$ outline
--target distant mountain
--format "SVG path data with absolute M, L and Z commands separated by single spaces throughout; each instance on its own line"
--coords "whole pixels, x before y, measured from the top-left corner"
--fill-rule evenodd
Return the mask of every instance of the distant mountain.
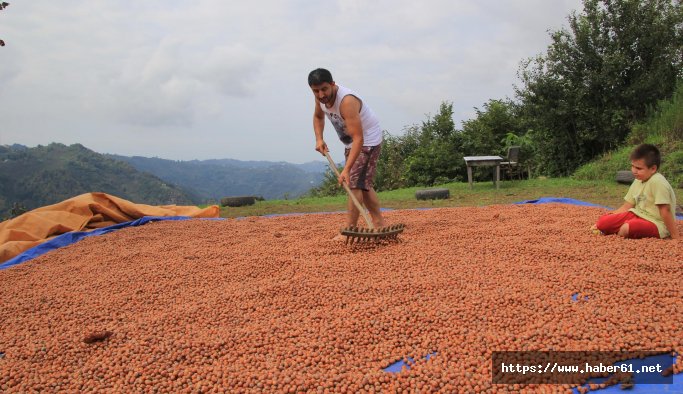
M 140 172 L 127 163 L 110 158 L 90 150 L 79 144 L 68 146 L 56 142 L 48 145 L 29 148 L 20 145 L 0 146 L 0 218 L 5 216 L 15 202 L 29 209 L 52 204 L 88 192 L 105 192 L 134 202 L 155 205 L 175 204 L 182 205 L 189 205 L 200 198 L 150 174 Z
M 201 200 L 197 202 L 217 201 L 226 196 L 250 195 L 261 196 L 266 199 L 289 198 L 301 196 L 321 183 L 324 177 L 325 163 L 321 162 L 312 162 L 301 164 L 293 164 L 285 162 L 251 161 L 242 161 L 231 159 L 224 159 L 181 161 L 135 156 L 131 157 L 116 155 L 106 155 L 113 159 L 127 162 L 138 170 L 150 173 L 168 182 L 178 185 L 185 190 L 189 190 Z
M 301 164 L 296 164 L 297 167 L 306 172 L 321 174 L 324 174 L 328 167 L 328 163 L 321 161 L 313 161 Z
M 276 166 L 293 166 L 305 172 L 314 173 L 324 173 L 327 168 L 327 163 L 322 161 L 313 161 L 301 164 L 295 164 L 286 162 L 258 161 L 243 161 L 232 159 L 212 159 L 200 161 L 196 160 L 190 161 L 190 163 L 194 163 L 209 164 L 223 166 L 231 166 L 243 168 L 266 168 Z
M 230 159 L 212 160 L 175 161 L 157 158 L 133 157 L 99 154 L 79 144 L 68 146 L 56 142 L 49 145 L 31 148 L 18 144 L 0 146 L 0 218 L 6 217 L 13 204 L 17 203 L 28 209 L 52 204 L 83 193 L 98 191 L 112 194 L 135 202 L 153 205 L 172 204 L 184 205 L 218 202 L 222 197 L 244 195 L 262 196 L 267 199 L 299 197 L 322 182 L 326 167 L 324 162 L 312 162 L 301 164 L 261 161 L 242 161 Z

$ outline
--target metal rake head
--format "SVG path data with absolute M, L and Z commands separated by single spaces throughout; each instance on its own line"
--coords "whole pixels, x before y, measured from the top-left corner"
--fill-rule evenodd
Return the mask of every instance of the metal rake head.
M 368 242 L 372 240 L 378 242 L 381 240 L 397 240 L 397 236 L 405 229 L 405 224 L 396 224 L 394 225 L 377 229 L 361 228 L 357 227 L 357 226 L 345 228 L 341 230 L 341 234 L 347 236 L 346 243 L 363 242 Z

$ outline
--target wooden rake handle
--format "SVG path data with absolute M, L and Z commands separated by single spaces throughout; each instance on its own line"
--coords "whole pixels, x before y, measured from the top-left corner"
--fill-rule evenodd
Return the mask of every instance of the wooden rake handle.
M 374 230 L 374 226 L 371 219 L 365 209 L 360 203 L 350 189 L 347 183 L 343 182 L 342 184 L 345 190 L 353 202 L 356 207 L 362 215 L 369 229 Z M 328 151 L 326 151 L 325 155 L 333 172 L 338 176 L 339 178 L 340 174 L 335 163 L 331 157 Z

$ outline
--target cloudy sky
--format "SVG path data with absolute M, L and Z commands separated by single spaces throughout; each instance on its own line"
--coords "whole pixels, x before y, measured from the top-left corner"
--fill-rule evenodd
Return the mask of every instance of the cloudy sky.
M 312 125 L 313 97 L 306 83 L 307 73 L 318 66 L 330 69 L 337 83 L 353 88 L 380 117 L 383 128 L 395 135 L 437 111 L 441 101 L 453 102 L 457 127 L 489 99 L 512 97 L 520 61 L 544 52 L 550 41 L 548 32 L 567 26 L 566 15 L 581 8 L 580 0 L 422 0 L 345 0 L 331 1 L 277 0 L 250 1 L 202 0 L 150 0 L 127 2 L 104 0 L 34 0 L 14 2 L 0 14 L 0 37 L 7 45 L 0 48 L 0 145 L 18 143 L 30 146 L 55 142 L 67 144 L 80 143 L 98 152 L 183 160 L 221 158 L 302 162 L 323 159 L 314 149 Z M 339 161 L 342 148 L 328 122 L 325 139 Z

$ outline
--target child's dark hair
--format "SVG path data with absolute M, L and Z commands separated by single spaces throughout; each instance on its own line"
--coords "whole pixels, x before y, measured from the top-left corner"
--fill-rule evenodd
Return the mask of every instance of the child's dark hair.
M 310 72 L 308 78 L 308 82 L 309 86 L 318 85 L 325 83 L 332 83 L 333 79 L 331 73 L 325 69 L 319 68 Z
M 630 157 L 631 160 L 638 160 L 643 159 L 645 164 L 649 168 L 656 165 L 658 170 L 661 163 L 661 155 L 659 149 L 655 145 L 649 144 L 641 144 L 634 149 L 631 154 Z

